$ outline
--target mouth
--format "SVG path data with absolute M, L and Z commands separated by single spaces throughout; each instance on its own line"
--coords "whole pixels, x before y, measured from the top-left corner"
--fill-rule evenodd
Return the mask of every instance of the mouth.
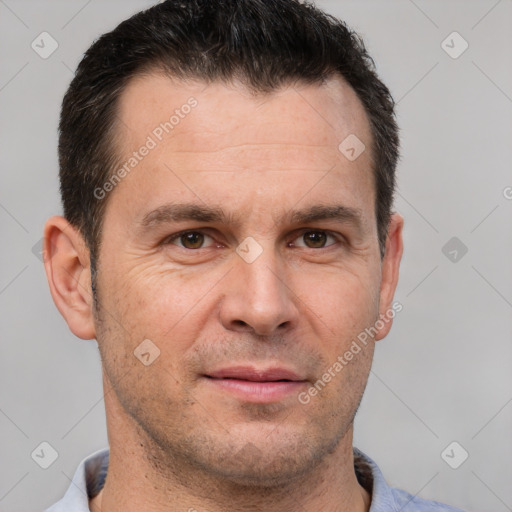
M 243 367 L 231 367 L 213 371 L 203 375 L 211 385 L 222 392 L 228 392 L 240 399 L 247 402 L 264 403 L 269 403 L 281 401 L 288 396 L 294 393 L 298 393 L 307 384 L 307 380 L 303 378 L 293 371 L 288 369 L 275 367 L 271 368 L 261 369 L 245 366 Z

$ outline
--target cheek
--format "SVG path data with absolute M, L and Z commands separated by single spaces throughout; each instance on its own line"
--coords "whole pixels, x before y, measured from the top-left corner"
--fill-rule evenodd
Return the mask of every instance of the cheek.
M 179 276 L 170 272 L 156 272 L 152 270 L 133 267 L 123 275 L 123 270 L 99 280 L 103 290 L 109 290 L 102 303 L 100 324 L 98 330 L 98 340 L 103 363 L 107 374 L 125 408 L 133 413 L 140 409 L 139 413 L 155 399 L 155 389 L 168 391 L 158 395 L 160 400 L 165 394 L 177 400 L 180 395 L 180 382 L 183 371 L 183 357 L 197 338 L 198 331 L 196 314 L 197 298 L 181 290 Z M 142 358 L 144 353 L 149 353 L 147 367 L 143 362 Z
M 296 283 L 296 293 L 301 303 L 312 324 L 318 327 L 320 339 L 330 338 L 342 346 L 354 336 L 378 318 L 379 294 L 378 282 L 368 273 L 357 273 L 339 269 L 335 272 L 325 273 L 305 273 Z
M 138 265 L 125 266 L 109 276 L 105 281 L 105 289 L 109 290 L 106 307 L 115 311 L 124 329 L 134 341 L 148 338 L 162 346 L 172 338 L 173 347 L 178 354 L 182 345 L 184 349 L 196 338 L 202 324 L 201 317 L 208 306 L 208 293 L 217 277 L 205 279 L 196 273 L 186 273 L 164 264 L 152 262 Z

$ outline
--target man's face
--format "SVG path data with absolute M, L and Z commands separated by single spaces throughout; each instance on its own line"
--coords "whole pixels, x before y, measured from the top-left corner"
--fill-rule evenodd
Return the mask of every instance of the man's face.
M 306 404 L 298 399 L 345 353 L 361 331 L 373 325 L 389 305 L 380 300 L 381 270 L 375 213 L 375 188 L 372 170 L 370 125 L 355 93 L 341 80 L 333 79 L 322 85 L 291 87 L 266 96 L 253 97 L 240 86 L 175 83 L 157 74 L 134 79 L 122 95 L 119 113 L 117 149 L 123 164 L 151 138 L 156 143 L 112 191 L 105 213 L 97 284 L 99 304 L 95 326 L 107 384 L 113 390 L 109 402 L 116 402 L 117 420 L 128 419 L 148 443 L 174 462 L 185 461 L 212 474 L 244 481 L 274 481 L 300 474 L 333 451 L 345 434 L 350 435 L 352 421 L 366 384 L 374 347 L 370 342 Z M 366 150 L 352 162 L 337 147 L 351 133 L 366 145 Z M 247 384 L 250 376 L 268 381 L 293 377 L 258 372 L 282 368 L 295 373 L 295 382 Z M 169 133 L 156 129 L 178 109 L 179 120 Z M 182 108 L 192 96 L 198 102 L 191 108 Z

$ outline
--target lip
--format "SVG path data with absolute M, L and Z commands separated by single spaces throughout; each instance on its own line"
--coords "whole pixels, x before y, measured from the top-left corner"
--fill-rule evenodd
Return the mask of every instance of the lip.
M 291 370 L 277 367 L 262 369 L 258 369 L 253 367 L 245 366 L 243 367 L 235 367 L 225 368 L 211 372 L 204 376 L 211 385 L 223 392 L 228 392 L 245 402 L 264 403 L 269 403 L 281 401 L 291 394 L 297 394 L 305 386 L 307 381 Z
M 210 372 L 206 376 L 213 378 L 227 378 L 243 380 L 255 382 L 264 382 L 284 380 L 291 381 L 303 381 L 305 380 L 293 371 L 285 368 L 275 367 L 264 369 L 260 369 L 249 366 L 238 366 L 236 367 L 229 367 Z

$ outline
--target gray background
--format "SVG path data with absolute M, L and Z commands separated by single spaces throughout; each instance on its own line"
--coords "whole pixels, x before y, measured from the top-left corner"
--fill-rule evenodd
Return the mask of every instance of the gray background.
M 362 0 L 317 2 L 346 21 L 364 37 L 380 73 L 396 99 L 403 144 L 396 209 L 405 217 L 405 251 L 396 299 L 404 305 L 388 338 L 379 342 L 369 385 L 356 421 L 355 444 L 377 461 L 389 482 L 420 496 L 447 502 L 470 511 L 512 511 L 512 346 L 511 342 L 512 320 L 512 199 L 512 148 L 512 0 L 451 1 Z M 41 238 L 45 218 L 60 211 L 57 174 L 56 131 L 61 100 L 81 55 L 94 39 L 132 13 L 151 4 L 147 1 L 0 0 L 0 92 L 1 162 L 0 217 L 2 247 L 0 279 L 1 336 L 0 407 L 0 510 L 6 512 L 41 510 L 62 496 L 81 458 L 107 445 L 99 359 L 95 341 L 81 341 L 72 335 L 53 304 L 42 265 L 31 249 Z M 30 46 L 42 31 L 48 31 L 60 46 L 51 56 L 43 60 Z M 30 456 L 43 440 L 49 442 L 59 454 L 55 462 L 45 471 Z M 440 43 L 455 30 L 470 44 L 467 50 L 455 60 L 446 53 Z M 470 454 L 458 469 L 450 468 L 440 454 L 454 440 Z M 457 237 L 457 261 L 442 248 L 452 237 Z M 449 452 L 452 464 L 460 460 L 461 448 Z M 461 40 L 447 40 L 454 52 L 461 49 Z M 461 243 L 469 250 L 462 256 Z

